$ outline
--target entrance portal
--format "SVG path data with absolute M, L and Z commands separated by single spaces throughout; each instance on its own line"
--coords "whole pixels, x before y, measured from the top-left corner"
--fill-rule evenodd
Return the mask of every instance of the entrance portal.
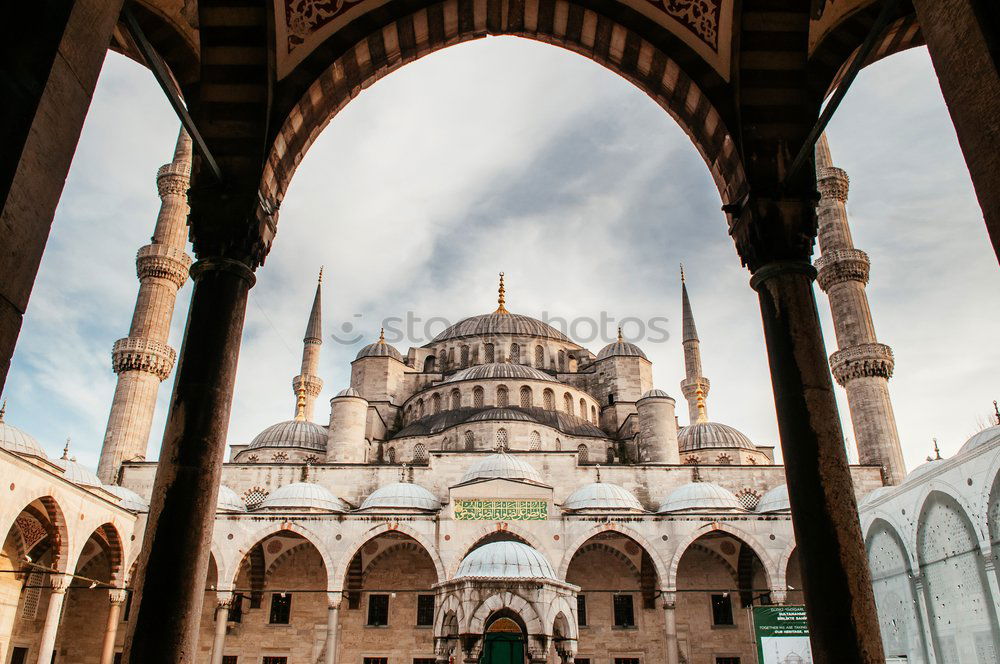
M 524 653 L 525 647 L 523 630 L 518 623 L 508 617 L 500 617 L 493 621 L 487 628 L 484 640 L 484 645 L 480 659 L 480 664 L 524 664 Z

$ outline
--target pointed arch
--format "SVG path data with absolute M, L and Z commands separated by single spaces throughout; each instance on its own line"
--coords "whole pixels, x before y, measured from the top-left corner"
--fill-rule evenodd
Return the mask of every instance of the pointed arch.
M 478 606 L 471 616 L 463 632 L 471 634 L 480 634 L 484 632 L 486 620 L 495 612 L 506 609 L 515 613 L 522 619 L 529 635 L 549 634 L 548 627 L 543 621 L 532 603 L 518 594 L 509 591 L 505 591 L 490 596 Z
M 775 588 L 774 581 L 778 575 L 775 571 L 775 562 L 768 553 L 766 548 L 751 534 L 731 524 L 722 522 L 712 522 L 692 532 L 678 543 L 668 569 L 666 578 L 667 582 L 666 590 L 676 590 L 677 572 L 683 555 L 690 546 L 704 535 L 715 532 L 724 532 L 741 541 L 752 549 L 760 561 L 767 580 L 767 588 Z
M 345 587 L 348 569 L 352 561 L 359 551 L 371 540 L 386 533 L 399 533 L 407 536 L 420 545 L 430 557 L 435 569 L 438 583 L 446 580 L 445 566 L 441 560 L 439 552 L 432 542 L 420 532 L 405 524 L 394 522 L 378 524 L 359 537 L 355 546 L 343 552 L 333 570 L 328 582 L 331 592 L 339 592 Z
M 68 571 L 68 565 L 76 561 L 71 559 L 70 552 L 76 550 L 75 542 L 77 538 L 66 519 L 64 511 L 55 498 L 47 492 L 34 491 L 16 498 L 11 498 L 8 504 L 21 506 L 12 508 L 6 514 L 2 523 L 7 527 L 3 532 L 4 538 L 16 525 L 16 521 L 22 512 L 28 511 L 37 500 L 44 510 L 41 515 L 46 519 L 42 525 L 46 530 L 47 537 L 51 539 L 52 559 L 53 566 L 57 571 L 64 572 Z
M 580 535 L 567 546 L 557 572 L 560 579 L 565 579 L 571 562 L 577 551 L 592 538 L 603 533 L 614 532 L 629 538 L 644 550 L 653 563 L 661 588 L 667 578 L 668 568 L 656 547 L 644 536 L 632 528 L 624 524 L 616 522 L 608 522 L 599 524 Z
M 293 521 L 267 522 L 255 531 L 241 540 L 241 544 L 234 549 L 239 559 L 234 566 L 226 569 L 224 576 L 222 568 L 219 569 L 220 584 L 223 578 L 234 587 L 243 562 L 255 546 L 271 536 L 290 532 L 300 536 L 309 542 L 318 552 L 322 559 L 327 578 L 328 588 L 335 588 L 330 583 L 331 573 L 335 568 L 334 559 L 322 536 L 301 523 Z

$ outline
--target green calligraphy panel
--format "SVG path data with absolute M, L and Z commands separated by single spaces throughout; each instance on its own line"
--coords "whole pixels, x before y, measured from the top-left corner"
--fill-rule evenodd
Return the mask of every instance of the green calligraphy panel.
M 547 520 L 547 500 L 509 499 L 463 499 L 455 501 L 454 512 L 454 520 L 471 521 L 479 520 L 492 521 L 504 521 Z

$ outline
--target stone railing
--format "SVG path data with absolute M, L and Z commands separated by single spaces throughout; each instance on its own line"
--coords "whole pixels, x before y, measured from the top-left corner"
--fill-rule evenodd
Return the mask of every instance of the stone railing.
M 891 348 L 885 344 L 875 343 L 869 343 L 850 347 L 833 353 L 830 357 L 830 363 L 833 375 L 840 385 L 844 386 L 851 380 L 864 377 L 879 377 L 887 379 L 891 377 L 894 369 L 894 358 Z
M 818 270 L 817 281 L 821 289 L 825 292 L 834 285 L 848 281 L 858 281 L 864 284 L 868 283 L 870 268 L 870 261 L 868 255 L 863 251 L 856 249 L 839 249 L 825 252 L 815 261 L 815 266 Z
M 186 195 L 190 185 L 190 177 L 191 163 L 182 161 L 163 165 L 158 169 L 157 176 L 157 187 L 159 195 L 162 197 L 169 195 Z
M 165 343 L 143 338 L 126 337 L 115 342 L 112 352 L 113 369 L 117 374 L 126 371 L 142 371 L 154 374 L 162 381 L 169 376 L 176 358 L 176 351 Z
M 189 270 L 192 263 L 191 257 L 182 250 L 165 244 L 150 244 L 141 247 L 137 253 L 136 262 L 137 277 L 141 280 L 147 277 L 154 277 L 166 279 L 172 282 L 179 288 L 184 284 L 189 275 Z
M 842 169 L 833 166 L 820 168 L 817 174 L 817 186 L 822 197 L 837 200 L 842 202 L 846 202 L 848 198 L 849 188 L 849 178 L 846 172 Z

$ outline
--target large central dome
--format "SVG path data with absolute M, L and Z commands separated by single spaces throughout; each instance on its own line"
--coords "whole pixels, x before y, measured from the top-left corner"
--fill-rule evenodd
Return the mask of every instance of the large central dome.
M 498 335 L 506 335 L 548 338 L 573 343 L 566 335 L 544 322 L 528 316 L 506 312 L 495 312 L 470 317 L 462 320 L 446 329 L 432 339 L 432 343 L 467 337 Z

